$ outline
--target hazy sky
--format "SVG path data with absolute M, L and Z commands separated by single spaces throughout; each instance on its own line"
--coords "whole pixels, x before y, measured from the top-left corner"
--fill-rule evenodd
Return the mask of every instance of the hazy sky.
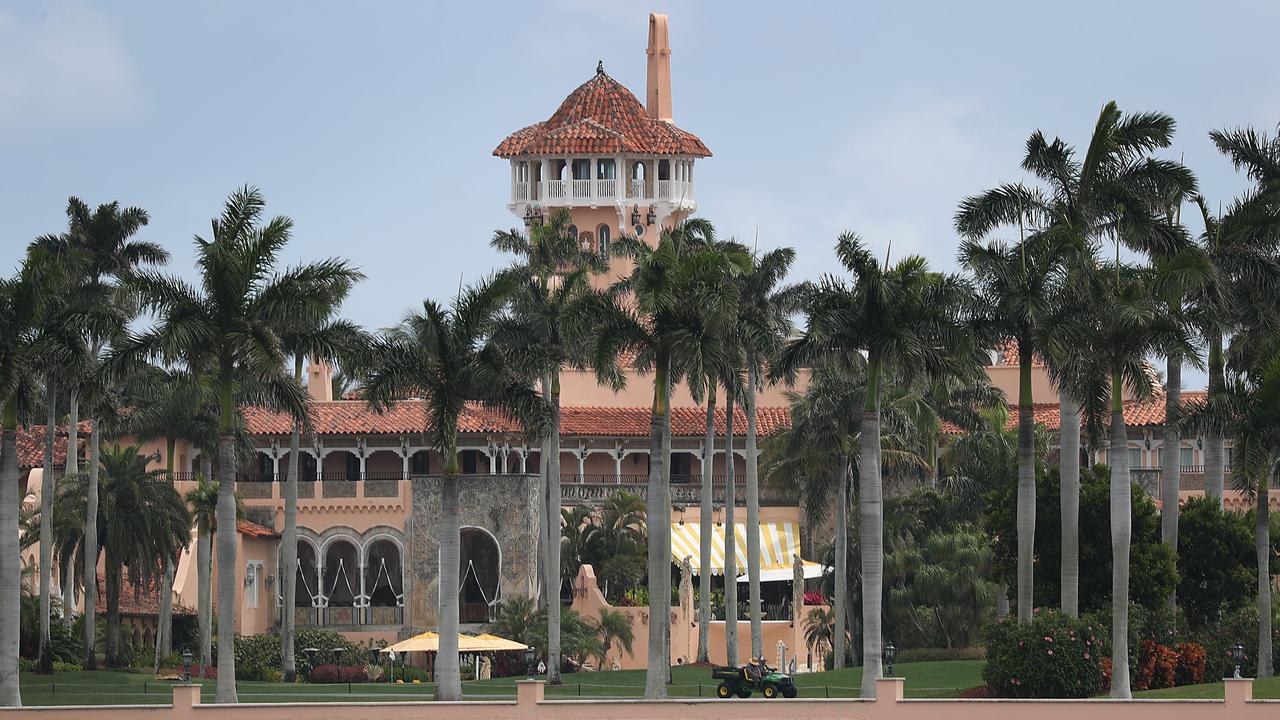
M 290 215 L 297 224 L 288 262 L 333 255 L 350 258 L 370 276 L 347 304 L 346 315 L 371 327 L 391 324 L 422 298 L 451 296 L 462 276 L 473 280 L 503 261 L 487 245 L 494 229 L 519 224 L 506 210 L 509 168 L 491 150 L 509 132 L 547 117 L 602 59 L 608 72 L 643 97 L 648 11 L 670 15 L 675 121 L 701 137 L 715 154 L 696 169 L 699 210 L 729 236 L 799 249 L 794 278 L 814 277 L 834 266 L 833 241 L 842 229 L 856 230 L 881 251 L 924 253 L 937 267 L 953 268 L 957 242 L 950 221 L 959 199 L 1002 181 L 1016 180 L 1024 140 L 1036 128 L 1076 144 L 1085 143 L 1102 103 L 1115 98 L 1123 111 L 1164 110 L 1180 124 L 1172 157 L 1185 156 L 1212 202 L 1229 200 L 1245 183 L 1207 141 L 1208 130 L 1246 124 L 1272 129 L 1280 117 L 1280 80 L 1275 72 L 1273 29 L 1280 20 L 1280 2 L 972 2 L 812 3 L 559 1 L 510 3 L 300 2 L 114 3 L 10 2 L 0 6 L 0 270 L 10 271 L 31 237 L 62 229 L 65 200 L 73 194 L 94 205 L 111 200 L 148 209 L 153 220 L 142 236 L 172 249 L 172 271 L 191 275 L 191 237 L 205 233 L 227 192 L 247 182 L 262 187 L 271 212 Z M 1204 374 L 1188 372 L 1186 385 L 1201 388 Z

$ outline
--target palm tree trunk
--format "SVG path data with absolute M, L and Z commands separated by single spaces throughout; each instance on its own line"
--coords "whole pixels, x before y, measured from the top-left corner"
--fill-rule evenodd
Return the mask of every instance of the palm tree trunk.
M 560 598 L 561 578 L 560 459 L 560 393 L 558 372 L 554 370 L 549 374 L 551 392 L 549 399 L 551 408 L 550 437 L 555 450 L 549 459 L 548 486 L 548 545 L 547 549 L 548 611 L 547 617 L 548 647 L 546 682 L 551 685 L 559 685 L 561 681 L 561 613 L 562 607 Z
M 540 494 L 539 525 L 537 563 L 539 591 L 538 604 L 541 609 L 549 610 L 549 591 L 546 580 L 548 569 L 547 554 L 550 541 L 550 524 L 552 509 L 549 490 L 550 457 L 553 451 L 549 434 L 541 439 L 539 459 L 539 490 Z M 544 376 L 542 381 L 544 398 L 550 396 L 549 384 Z
M 1267 678 L 1273 676 L 1272 607 L 1270 562 L 1272 554 L 1270 533 L 1269 500 L 1270 473 L 1268 471 L 1259 482 L 1257 492 L 1257 504 L 1255 514 L 1255 546 L 1257 558 L 1257 603 L 1259 622 L 1257 678 Z
M 739 663 L 738 612 L 736 551 L 736 488 L 733 421 L 734 421 L 734 392 L 727 388 L 725 402 L 726 424 L 725 449 L 725 473 L 724 548 L 725 624 L 726 658 L 727 664 L 734 665 Z
M 868 362 L 866 399 L 861 424 L 859 468 L 859 517 L 862 593 L 863 666 L 860 696 L 864 698 L 876 698 L 876 682 L 881 676 L 881 648 L 883 564 L 883 500 L 882 495 L 879 399 L 882 364 L 879 358 L 873 356 Z
M 669 632 L 670 602 L 670 562 L 667 547 L 669 532 L 670 505 L 667 501 L 666 473 L 665 469 L 667 458 L 663 453 L 665 420 L 668 413 L 668 362 L 660 357 L 655 369 L 654 390 L 651 418 L 650 458 L 647 491 L 647 545 L 648 555 L 649 615 L 645 693 L 646 699 L 662 699 L 666 697 L 670 658 L 662 656 Z
M 52 654 L 50 643 L 51 591 L 53 551 L 53 497 L 55 490 L 54 465 L 54 452 L 57 423 L 56 407 L 58 396 L 56 383 L 50 378 L 46 383 L 46 426 L 41 487 L 41 519 L 39 535 L 39 665 L 42 673 L 52 673 Z
M 83 541 L 84 551 L 83 585 L 84 589 L 84 669 L 95 670 L 97 666 L 96 653 L 97 567 L 99 552 L 97 520 L 98 516 L 101 435 L 100 424 L 96 419 L 91 419 L 91 428 L 89 436 L 88 465 L 87 506 Z
M 666 681 L 667 686 L 672 683 L 671 663 L 672 649 L 670 632 L 672 619 L 671 613 L 672 579 L 671 574 L 672 538 L 669 509 L 671 505 L 670 485 L 671 479 L 671 465 L 670 461 L 672 441 L 671 426 L 671 415 L 669 410 L 663 414 L 662 437 L 663 477 L 661 492 L 662 501 L 668 510 L 662 516 L 661 530 L 663 545 L 663 556 L 667 561 L 662 578 L 665 599 L 664 612 L 662 616 L 664 625 L 663 638 L 663 655 L 665 659 Z M 672 389 L 669 373 L 665 386 L 666 398 L 670 398 Z
M 284 522 L 281 541 L 281 566 L 279 570 L 282 600 L 281 622 L 282 681 L 289 683 L 296 682 L 296 655 L 295 651 L 296 623 L 295 603 L 298 571 L 297 548 L 297 521 L 298 505 L 297 501 L 300 457 L 301 423 L 296 417 L 292 422 L 289 450 L 289 461 L 283 488 Z M 303 356 L 295 353 L 294 364 L 294 380 L 300 385 L 303 378 Z
M 201 667 L 206 668 L 212 665 L 212 646 L 213 618 L 212 595 L 212 559 L 213 541 L 211 529 L 207 521 L 202 521 L 198 523 L 197 552 L 197 572 L 198 578 L 197 597 L 198 625 L 201 645 L 199 657 Z M 212 459 L 207 452 L 201 451 L 201 474 L 208 481 L 212 481 Z
M 1166 403 L 1161 456 L 1161 541 L 1170 547 L 1176 558 L 1178 549 L 1178 532 L 1180 489 L 1180 435 L 1175 424 L 1179 416 L 1181 376 L 1182 367 L 1180 358 L 1172 356 L 1167 359 Z M 1176 589 L 1170 593 L 1167 600 L 1170 610 L 1176 609 Z
M 79 402 L 78 393 L 72 389 L 69 395 L 68 435 L 66 461 L 64 472 L 64 476 L 73 476 L 79 474 L 78 447 Z M 62 616 L 65 628 L 71 628 L 75 603 L 75 574 L 74 555 L 70 555 L 63 565 L 63 583 Z
M 459 483 L 455 448 L 451 448 L 441 485 L 439 604 L 439 649 L 435 663 L 436 700 L 449 701 L 462 701 L 462 693 L 458 653 L 460 558 Z
M 1206 496 L 1217 500 L 1218 506 L 1222 510 L 1225 485 L 1225 456 L 1223 438 L 1219 433 L 1206 432 L 1204 443 L 1204 479 Z M 1222 337 L 1220 332 L 1216 332 L 1211 336 L 1209 344 L 1207 390 L 1210 399 L 1218 397 L 1225 387 L 1225 363 Z
M 1060 392 L 1060 472 L 1061 542 L 1060 585 L 1062 611 L 1070 617 L 1078 617 L 1079 579 L 1079 513 L 1080 491 L 1080 418 L 1079 404 L 1064 392 Z
M 839 669 L 844 667 L 847 652 L 846 647 L 848 592 L 848 511 L 849 461 L 847 456 L 840 455 L 841 466 L 837 474 L 836 511 L 836 529 L 833 585 L 834 585 L 833 669 Z
M 106 627 L 105 638 L 106 647 L 104 657 L 106 667 L 114 669 L 121 665 L 120 650 L 120 622 L 119 605 L 122 567 L 109 544 L 106 549 L 105 578 Z
M 16 442 L 17 415 L 15 398 L 8 398 L 4 405 L 2 432 L 0 439 L 0 707 L 22 707 L 19 683 L 19 665 L 21 564 L 18 544 L 19 530 L 19 467 Z
M 1020 380 L 1017 460 L 1018 481 L 1016 519 L 1018 555 L 1017 560 L 1017 616 L 1020 623 L 1031 621 L 1034 604 L 1034 545 L 1036 498 L 1033 400 L 1031 375 L 1033 355 L 1029 344 L 1024 341 L 1019 343 L 1019 358 Z
M 172 589 L 175 570 L 173 560 L 166 560 L 164 571 L 159 590 L 159 602 L 155 652 L 154 669 L 158 674 L 162 662 L 172 653 Z
M 711 604 L 712 575 L 711 570 L 712 538 L 711 529 L 714 522 L 713 473 L 715 441 L 715 414 L 717 385 L 713 379 L 708 378 L 708 390 L 704 452 L 702 461 L 700 519 L 699 526 L 699 590 L 697 663 L 709 663 L 709 638 L 712 613 Z
M 1128 436 L 1123 414 L 1122 379 L 1117 369 L 1112 376 L 1112 414 L 1111 441 L 1108 457 L 1111 467 L 1110 502 L 1112 554 L 1112 677 L 1110 697 L 1115 698 L 1131 698 L 1128 643 L 1129 577 L 1131 533 L 1131 483 L 1127 448 Z
M 756 436 L 756 381 L 755 362 L 752 358 L 747 367 L 747 428 L 745 438 L 747 514 L 746 537 L 752 655 L 759 657 L 764 655 L 762 631 L 760 574 L 760 546 L 759 513 L 760 509 Z
M 234 640 L 236 635 L 237 563 L 238 545 L 235 492 L 236 465 L 233 447 L 232 398 L 230 379 L 224 379 L 221 394 L 222 421 L 220 430 L 218 463 L 219 489 L 216 516 L 216 540 L 219 571 L 217 577 L 218 646 L 216 697 L 217 703 L 238 703 L 235 673 Z

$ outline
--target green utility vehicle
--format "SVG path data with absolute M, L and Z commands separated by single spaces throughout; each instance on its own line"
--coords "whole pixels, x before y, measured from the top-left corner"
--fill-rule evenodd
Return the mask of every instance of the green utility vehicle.
M 718 698 L 726 699 L 735 695 L 740 698 L 749 698 L 753 692 L 760 692 L 765 698 L 772 699 L 781 696 L 794 699 L 798 693 L 795 683 L 790 676 L 768 666 L 761 658 L 743 666 L 714 666 L 712 670 L 712 679 L 720 681 L 716 690 Z

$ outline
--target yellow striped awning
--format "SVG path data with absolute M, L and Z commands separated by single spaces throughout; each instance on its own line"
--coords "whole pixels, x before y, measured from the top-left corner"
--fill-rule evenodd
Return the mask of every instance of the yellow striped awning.
M 760 540 L 760 564 L 762 568 L 792 568 L 793 556 L 800 554 L 800 536 L 798 523 L 792 522 L 759 523 L 758 529 Z M 677 523 L 671 525 L 673 562 L 680 563 L 688 556 L 695 574 L 701 574 L 700 551 L 700 523 Z M 720 575 L 724 573 L 725 526 L 722 522 L 712 525 L 711 573 Z M 746 543 L 747 527 L 744 523 L 735 523 L 735 563 L 738 572 L 745 572 L 747 565 Z M 816 564 L 805 561 L 807 577 L 811 571 L 810 566 Z

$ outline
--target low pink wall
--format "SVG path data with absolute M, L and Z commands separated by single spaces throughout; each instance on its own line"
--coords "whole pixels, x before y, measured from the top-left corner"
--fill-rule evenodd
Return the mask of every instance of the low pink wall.
M 347 704 L 327 703 L 281 704 L 200 705 L 199 686 L 174 686 L 172 706 L 127 706 L 0 709 L 0 715 L 37 717 L 43 720 L 129 720 L 153 718 L 161 720 L 374 720 L 654 720 L 700 718 L 707 720 L 829 720 L 835 718 L 859 718 L 863 720 L 930 720 L 941 717 L 951 720 L 1075 720 L 1086 716 L 1092 720 L 1264 720 L 1280 714 L 1280 701 L 1252 701 L 1252 680 L 1227 680 L 1225 700 L 1152 700 L 1120 701 L 1096 700 L 904 700 L 902 678 L 878 680 L 876 700 L 824 699 L 761 700 L 545 700 L 542 681 L 518 682 L 516 701 L 486 701 Z

